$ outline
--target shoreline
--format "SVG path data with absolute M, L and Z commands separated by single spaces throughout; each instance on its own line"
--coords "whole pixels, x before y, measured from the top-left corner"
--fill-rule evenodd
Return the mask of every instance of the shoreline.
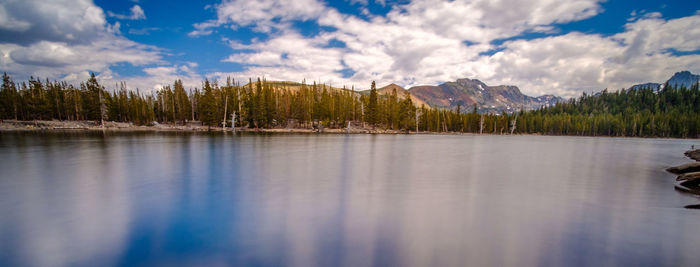
M 132 123 L 108 121 L 104 123 L 104 127 L 95 121 L 68 121 L 46 120 L 27 121 L 13 120 L 0 120 L 0 133 L 5 132 L 46 132 L 87 131 L 130 132 L 180 132 L 203 133 L 232 133 L 230 126 L 224 130 L 220 127 L 211 127 L 199 125 L 199 122 L 190 122 L 185 125 L 165 123 L 150 126 L 140 125 L 135 125 Z M 698 140 L 698 138 L 665 137 L 637 136 L 612 136 L 602 135 L 598 136 L 586 135 L 561 135 L 534 133 L 519 133 L 511 134 L 507 133 L 499 134 L 490 133 L 456 132 L 403 131 L 377 128 L 375 129 L 356 127 L 346 128 L 325 128 L 319 131 L 315 129 L 307 128 L 254 128 L 240 127 L 235 129 L 235 133 L 291 133 L 324 134 L 409 134 L 432 135 L 499 135 L 530 136 L 575 137 L 618 138 L 634 138 L 667 139 Z
M 700 169 L 700 149 L 691 148 L 693 149 L 684 152 L 685 156 L 696 162 L 692 162 L 667 168 L 666 171 L 677 175 L 676 182 L 674 185 L 675 190 L 696 196 L 700 196 L 700 172 L 697 171 Z M 690 205 L 685 207 L 695 209 L 700 208 L 700 205 Z
M 203 126 L 196 122 L 184 125 L 180 124 L 156 124 L 151 126 L 135 125 L 133 123 L 113 122 L 105 122 L 103 127 L 98 122 L 90 121 L 49 121 L 45 120 L 29 121 L 4 120 L 0 122 L 0 132 L 25 132 L 48 131 L 101 131 L 124 132 L 195 132 L 204 133 L 209 132 L 213 133 L 218 132 L 233 132 L 230 126 L 224 130 L 220 127 L 215 127 Z M 236 128 L 234 132 L 249 133 L 310 133 L 333 134 L 415 134 L 415 131 L 404 131 L 377 129 L 358 128 L 354 127 L 349 129 L 343 128 L 326 128 L 319 131 L 311 128 L 251 128 L 244 127 L 240 128 Z M 467 134 L 465 133 L 459 133 L 419 132 L 419 134 Z

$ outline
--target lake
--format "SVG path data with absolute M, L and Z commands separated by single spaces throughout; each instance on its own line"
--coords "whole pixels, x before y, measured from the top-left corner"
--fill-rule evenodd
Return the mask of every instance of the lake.
M 700 262 L 700 210 L 684 209 L 685 205 L 700 204 L 700 199 L 674 190 L 674 176 L 664 171 L 665 167 L 691 161 L 682 154 L 699 140 L 580 137 L 467 135 L 397 135 L 233 134 L 81 132 L 60 133 L 0 132 L 0 266 L 133 266 L 144 265 L 189 266 L 251 265 L 260 266 L 697 266 Z

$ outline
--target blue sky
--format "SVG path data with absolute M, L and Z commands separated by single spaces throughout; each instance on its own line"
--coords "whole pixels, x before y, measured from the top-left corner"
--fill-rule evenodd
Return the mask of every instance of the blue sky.
M 242 80 L 259 77 L 275 80 L 313 80 L 338 86 L 347 85 L 365 89 L 374 79 L 380 85 L 394 83 L 407 87 L 425 84 L 435 84 L 460 78 L 476 78 L 493 85 L 508 84 L 519 86 L 523 92 L 531 95 L 554 94 L 568 97 L 606 88 L 616 89 L 643 82 L 662 82 L 680 69 L 700 73 L 700 1 L 608 1 L 586 0 L 560 1 L 539 0 L 501 1 L 438 1 L 434 0 L 390 1 L 352 0 L 342 1 L 300 0 L 222 1 L 100 0 L 8 0 L 0 2 L 0 69 L 20 80 L 31 76 L 77 82 L 85 80 L 89 72 L 95 72 L 108 87 L 125 80 L 130 89 L 155 90 L 180 78 L 188 87 L 198 87 L 205 78 L 223 80 L 227 77 Z

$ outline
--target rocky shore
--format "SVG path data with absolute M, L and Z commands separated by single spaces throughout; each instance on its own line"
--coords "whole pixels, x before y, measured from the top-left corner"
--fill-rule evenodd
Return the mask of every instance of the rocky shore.
M 688 157 L 694 160 L 699 161 L 700 161 L 700 149 L 696 149 L 694 150 L 690 150 L 685 152 L 684 154 Z
M 27 121 L 5 120 L 0 122 L 0 131 L 39 131 L 62 130 L 96 130 L 119 131 L 178 131 L 191 132 L 224 131 L 223 127 L 216 127 L 204 126 L 197 122 L 192 122 L 184 124 L 169 124 L 153 123 L 147 126 L 121 122 L 105 122 L 103 126 L 99 122 L 91 121 L 57 121 L 53 120 L 49 121 L 45 120 Z M 355 134 L 362 133 L 393 134 L 408 133 L 404 131 L 377 129 L 355 125 L 347 128 L 325 128 L 321 127 L 313 128 L 267 128 L 269 129 L 241 127 L 235 129 L 236 132 L 286 133 L 335 133 L 342 134 L 351 133 Z M 225 131 L 232 131 L 231 127 L 227 127 Z
M 675 188 L 680 191 L 696 195 L 700 195 L 700 149 L 694 149 L 685 152 L 684 154 L 696 162 L 692 162 L 667 168 L 667 171 L 678 175 L 676 179 L 677 183 L 675 184 Z M 700 205 L 690 205 L 685 208 L 700 208 Z

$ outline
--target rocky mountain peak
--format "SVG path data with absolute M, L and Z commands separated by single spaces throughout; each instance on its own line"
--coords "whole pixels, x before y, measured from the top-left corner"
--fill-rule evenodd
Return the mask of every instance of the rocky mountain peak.
M 486 84 L 481 81 L 477 79 L 461 78 L 463 79 L 458 79 L 457 78 L 456 83 L 461 85 L 465 87 L 479 87 L 480 84 L 482 88 L 486 88 L 487 86 Z
M 685 71 L 676 72 L 667 82 L 670 86 L 684 87 L 689 88 L 700 80 L 700 75 L 693 74 L 689 71 L 685 70 Z
M 475 105 L 479 108 L 480 112 L 497 113 L 504 112 L 513 112 L 523 109 L 529 110 L 539 108 L 543 106 L 551 106 L 563 99 L 554 96 L 534 97 L 524 95 L 517 86 L 504 85 L 494 86 L 490 86 L 477 79 L 462 78 L 452 82 L 446 82 L 437 86 L 419 86 L 408 89 L 411 93 L 434 107 L 453 109 L 458 106 L 467 107 Z
M 680 87 L 690 88 L 700 80 L 700 75 L 693 74 L 689 71 L 685 70 L 685 71 L 676 72 L 671 78 L 666 81 L 669 86 L 681 88 Z M 631 90 L 647 89 L 651 89 L 656 92 L 662 89 L 664 85 L 660 83 L 648 82 L 649 83 L 637 84 L 630 87 Z

